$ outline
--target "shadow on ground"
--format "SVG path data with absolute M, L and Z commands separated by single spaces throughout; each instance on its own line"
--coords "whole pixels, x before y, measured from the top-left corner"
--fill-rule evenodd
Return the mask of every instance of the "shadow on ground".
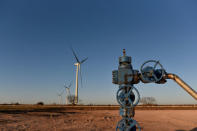
M 197 131 L 197 127 L 195 128 L 193 128 L 192 130 L 188 130 L 190 131 Z M 187 130 L 175 130 L 178 131 L 187 131 Z

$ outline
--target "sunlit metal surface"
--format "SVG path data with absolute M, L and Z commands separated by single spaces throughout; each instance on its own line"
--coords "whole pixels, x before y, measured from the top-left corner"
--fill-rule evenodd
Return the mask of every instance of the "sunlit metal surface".
M 149 60 L 143 63 L 140 69 L 140 73 L 138 70 L 134 70 L 131 64 L 131 58 L 130 56 L 126 56 L 126 52 L 124 48 L 123 52 L 123 56 L 119 57 L 119 65 L 118 70 L 116 70 L 112 71 L 112 83 L 120 85 L 116 95 L 117 102 L 120 104 L 120 114 L 123 118 L 119 122 L 116 128 L 116 130 L 123 131 L 136 131 L 137 127 L 140 131 L 141 129 L 138 123 L 133 118 L 135 114 L 135 107 L 138 103 L 140 99 L 140 95 L 138 91 L 134 86 L 134 84 L 138 84 L 140 81 L 144 83 L 150 83 L 163 84 L 167 82 L 166 78 L 167 79 L 172 79 L 186 91 L 194 98 L 197 100 L 197 92 L 194 90 L 187 84 L 175 74 L 168 74 L 163 67 L 159 61 L 153 60 Z M 153 64 L 152 66 L 150 65 Z
M 168 79 L 172 79 L 173 80 L 179 85 L 186 91 L 194 98 L 197 100 L 197 92 L 194 90 L 186 83 L 179 77 L 177 75 L 173 74 L 169 73 L 171 74 L 166 74 L 165 78 Z

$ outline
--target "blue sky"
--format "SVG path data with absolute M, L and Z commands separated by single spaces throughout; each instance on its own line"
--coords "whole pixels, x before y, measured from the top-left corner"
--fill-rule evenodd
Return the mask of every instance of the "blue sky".
M 139 69 L 141 64 L 145 61 L 151 59 L 160 60 L 167 72 L 174 73 L 178 75 L 197 91 L 197 83 L 196 78 L 197 56 L 196 52 L 197 48 L 197 2 L 193 0 L 188 1 L 184 0 L 167 0 L 163 1 L 153 0 L 135 1 L 127 0 L 123 1 L 115 0 L 74 0 L 42 1 L 36 0 L 32 1 L 22 0 L 17 1 L 11 0 L 10 1 L 2 0 L 0 3 L 0 103 L 20 102 L 21 103 L 35 103 L 42 100 L 46 103 L 58 103 L 58 98 L 57 93 L 62 91 L 64 82 L 72 82 L 71 92 L 74 93 L 75 69 L 74 64 L 75 60 L 69 47 L 72 46 L 75 50 L 80 59 L 89 57 L 88 61 L 82 65 L 83 83 L 83 88 L 79 88 L 79 98 L 86 104 L 116 104 L 115 96 L 118 86 L 112 84 L 111 71 L 118 68 L 118 58 L 122 53 L 122 49 L 125 48 L 128 55 L 132 56 L 132 61 L 134 69 Z M 135 85 L 139 90 L 141 96 L 154 96 L 159 104 L 197 104 L 197 102 L 175 83 L 169 79 L 166 84 L 162 85 L 152 84 L 142 84 Z

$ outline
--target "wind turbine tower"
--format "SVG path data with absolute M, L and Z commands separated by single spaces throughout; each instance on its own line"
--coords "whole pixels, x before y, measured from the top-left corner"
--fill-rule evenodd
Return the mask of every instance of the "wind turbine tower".
M 68 85 L 67 87 L 65 83 L 64 85 L 66 92 L 66 103 L 68 106 L 69 102 L 69 97 L 71 97 L 70 90 L 71 84 L 71 82 L 69 86 Z
M 80 71 L 80 75 L 81 81 L 82 83 L 81 69 L 81 64 L 85 62 L 88 58 L 86 58 L 80 61 L 79 60 L 76 54 L 72 48 L 72 50 L 73 54 L 76 60 L 76 63 L 74 64 L 76 67 L 76 84 L 75 93 L 75 97 L 74 104 L 77 104 L 78 102 L 78 77 Z
M 57 93 L 57 94 L 59 98 L 59 103 L 61 106 L 62 102 L 62 97 L 64 90 L 60 93 Z

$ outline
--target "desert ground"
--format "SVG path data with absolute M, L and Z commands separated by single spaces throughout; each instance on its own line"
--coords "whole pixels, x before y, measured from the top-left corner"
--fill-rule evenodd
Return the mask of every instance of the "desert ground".
M 69 107 L 41 107 L 43 106 L 36 107 L 32 106 L 28 107 L 20 106 L 11 106 L 7 107 L 3 106 L 0 106 L 0 130 L 3 131 L 114 131 L 117 123 L 120 119 L 118 107 L 109 107 L 111 108 L 103 107 L 96 108 L 94 107 L 87 108 L 79 107 L 77 108 L 73 107 L 67 108 Z M 184 110 L 181 108 L 169 108 L 165 107 L 165 109 L 147 108 L 139 108 L 138 106 L 134 119 L 138 121 L 143 131 L 197 131 L 197 112 L 196 108 L 183 108 Z

